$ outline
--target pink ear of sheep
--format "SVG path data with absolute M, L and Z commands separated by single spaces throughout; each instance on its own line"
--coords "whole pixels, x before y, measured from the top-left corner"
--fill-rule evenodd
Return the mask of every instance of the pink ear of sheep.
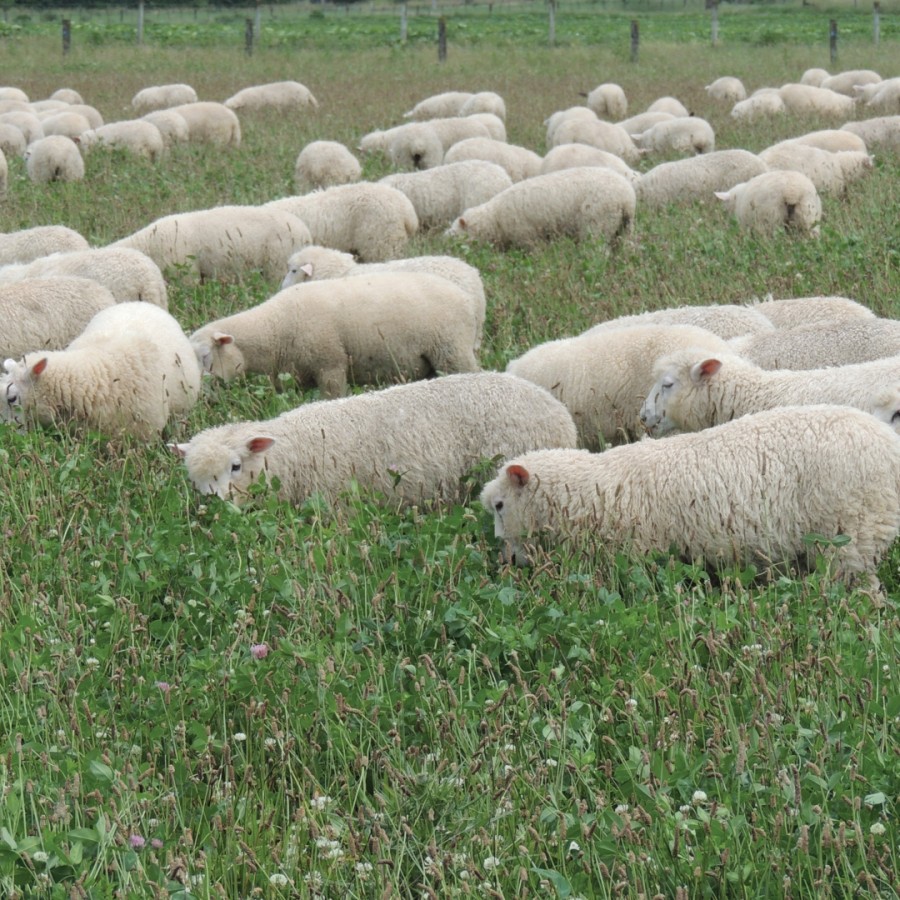
M 33 379 L 38 378 L 46 369 L 48 362 L 48 358 L 44 357 L 33 364 L 30 370 L 30 374 Z
M 213 341 L 218 346 L 222 346 L 233 343 L 234 338 L 231 335 L 220 332 L 215 332 L 213 335 Z
M 530 474 L 527 469 L 518 464 L 510 464 L 506 469 L 506 474 L 510 481 L 516 486 L 520 488 L 525 486 L 529 480 Z
M 312 263 L 307 263 L 299 267 L 299 271 L 303 272 L 308 278 L 312 278 L 314 269 Z
M 256 454 L 263 453 L 272 447 L 275 442 L 274 438 L 266 436 L 258 436 L 250 439 L 247 443 L 247 448 L 251 453 Z
M 183 443 L 166 443 L 167 449 L 177 457 L 182 459 L 186 457 L 189 444 Z
M 716 359 L 707 359 L 703 361 L 695 364 L 691 369 L 691 377 L 694 382 L 698 382 L 704 378 L 708 378 L 717 373 L 720 369 L 722 365 L 721 361 Z

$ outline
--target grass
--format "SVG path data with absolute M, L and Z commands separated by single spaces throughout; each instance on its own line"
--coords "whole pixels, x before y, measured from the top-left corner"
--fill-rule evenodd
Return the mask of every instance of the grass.
M 0 520 L 0 893 L 5 897 L 727 897 L 896 896 L 900 890 L 897 851 L 900 554 L 895 548 L 880 570 L 885 595 L 846 590 L 823 566 L 803 579 L 737 570 L 714 572 L 590 545 L 544 548 L 529 571 L 502 567 L 489 522 L 477 503 L 395 512 L 379 498 L 352 492 L 343 507 L 286 507 L 262 484 L 245 508 L 195 495 L 163 445 L 45 431 L 0 433 Z M 14 158 L 0 216 L 3 229 L 63 221 L 100 246 L 174 210 L 270 199 L 290 191 L 295 154 L 314 137 L 354 142 L 368 130 L 394 123 L 417 99 L 443 89 L 496 89 L 507 101 L 510 140 L 543 151 L 543 119 L 604 79 L 622 82 L 634 110 L 672 93 L 714 123 L 718 144 L 758 150 L 783 137 L 830 123 L 794 119 L 740 126 L 706 100 L 703 85 L 727 71 L 755 87 L 795 80 L 808 65 L 828 65 L 825 47 L 800 44 L 685 49 L 685 43 L 648 41 L 634 66 L 621 48 L 453 45 L 443 66 L 429 47 L 380 46 L 346 51 L 326 40 L 301 52 L 272 48 L 248 58 L 231 47 L 129 47 L 106 41 L 58 57 L 55 36 L 6 39 L 0 79 L 39 97 L 74 86 L 110 120 L 125 117 L 132 94 L 148 84 L 188 80 L 204 98 L 219 99 L 248 84 L 295 76 L 311 87 L 322 105 L 315 116 L 245 116 L 243 146 L 226 154 L 180 147 L 156 167 L 116 155 L 92 155 L 80 184 L 34 186 Z M 841 198 L 826 198 L 822 239 L 759 239 L 740 233 L 722 209 L 708 204 L 638 213 L 634 235 L 616 251 L 565 242 L 506 254 L 433 235 L 417 236 L 412 252 L 455 252 L 481 269 L 490 301 L 482 364 L 499 368 L 528 347 L 620 313 L 680 303 L 741 301 L 756 295 L 845 294 L 895 317 L 900 299 L 900 161 L 883 153 L 870 177 Z M 279 393 L 263 378 L 207 386 L 196 410 L 167 436 L 178 441 L 225 419 L 266 418 L 309 398 L 285 380 Z M 169 280 L 171 309 L 186 329 L 268 297 L 276 287 L 251 274 L 239 283 L 196 283 L 176 271 Z M 897 44 L 858 41 L 842 49 L 841 66 L 890 70 Z M 366 161 L 369 179 L 388 171 L 381 162 Z

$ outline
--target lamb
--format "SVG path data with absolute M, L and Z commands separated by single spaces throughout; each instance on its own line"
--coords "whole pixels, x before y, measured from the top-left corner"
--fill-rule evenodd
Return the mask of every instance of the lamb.
M 316 140 L 303 147 L 296 159 L 294 173 L 294 186 L 297 193 L 303 193 L 319 188 L 359 181 L 363 172 L 360 163 L 347 147 L 336 141 Z
M 7 156 L 23 156 L 27 146 L 24 134 L 15 125 L 0 122 L 0 151 Z
M 270 421 L 229 423 L 200 432 L 189 443 L 169 445 L 184 460 L 190 480 L 197 491 L 240 502 L 262 473 L 280 481 L 279 497 L 298 506 L 317 492 L 333 503 L 356 482 L 361 488 L 380 492 L 388 502 L 405 505 L 436 501 L 461 502 L 468 495 L 468 474 L 481 460 L 543 447 L 574 447 L 576 431 L 567 410 L 543 389 L 509 375 L 485 372 L 454 375 L 382 389 L 337 400 L 307 403 Z
M 99 146 L 103 146 L 115 149 L 121 149 L 152 162 L 158 161 L 167 149 L 161 133 L 154 123 L 141 119 L 125 120 L 106 124 L 96 129 L 91 129 L 82 133 L 77 141 L 86 153 Z
M 875 313 L 863 305 L 849 298 L 836 296 L 824 297 L 804 297 L 775 299 L 771 295 L 764 300 L 754 303 L 753 309 L 762 314 L 778 329 L 790 329 L 811 324 L 838 320 L 843 321 L 862 319 L 870 320 L 875 318 Z
M 505 102 L 500 95 L 492 91 L 481 91 L 474 94 L 463 103 L 458 115 L 463 116 L 472 116 L 486 113 L 495 116 L 503 122 L 506 118 L 506 109 Z M 450 114 L 450 117 L 457 114 Z
M 873 318 L 868 319 L 850 320 L 828 320 L 756 337 L 737 338 L 732 341 L 730 349 L 746 360 L 763 369 L 781 369 L 806 370 L 837 366 L 844 366 L 900 355 L 900 322 L 890 319 Z
M 736 420 L 707 431 L 623 446 L 598 454 L 560 449 L 541 450 L 508 460 L 482 491 L 481 502 L 493 514 L 496 537 L 506 542 L 512 562 L 527 562 L 525 544 L 542 537 L 585 538 L 595 545 L 605 545 L 639 554 L 673 551 L 682 558 L 710 566 L 760 564 L 767 568 L 796 562 L 811 568 L 817 548 L 810 544 L 808 535 L 824 535 L 826 544 L 843 535 L 850 539 L 826 547 L 836 565 L 836 575 L 849 580 L 863 579 L 876 588 L 875 568 L 900 531 L 900 441 L 892 428 L 866 414 L 843 406 L 820 406 L 777 409 Z
M 14 282 L 37 277 L 79 276 L 99 282 L 109 289 L 119 303 L 141 300 L 167 309 L 167 291 L 165 281 L 158 267 L 149 257 L 139 251 L 127 248 L 96 248 L 87 250 L 56 253 L 36 259 L 29 263 L 0 267 L 0 284 Z
M 463 140 L 452 145 L 445 153 L 443 159 L 444 164 L 454 163 L 469 160 L 481 160 L 497 164 L 503 167 L 513 182 L 521 181 L 541 173 L 542 159 L 538 154 L 527 148 L 490 138 L 477 137 Z
M 794 83 L 784 85 L 780 88 L 779 92 L 787 110 L 792 113 L 838 117 L 845 117 L 853 114 L 855 107 L 855 100 L 851 97 L 846 96 L 824 88 Z
M 147 87 L 135 93 L 131 103 L 132 107 L 137 115 L 142 116 L 150 112 L 166 109 L 186 104 L 198 102 L 198 96 L 194 88 L 189 85 L 180 83 Z
M 764 88 L 755 92 L 749 97 L 734 104 L 729 115 L 734 119 L 744 121 L 753 121 L 759 118 L 783 114 L 787 112 L 787 107 L 778 89 L 772 88 Z
M 450 91 L 426 98 L 416 103 L 414 107 L 403 114 L 403 117 L 418 120 L 459 116 L 465 103 L 475 95 L 470 92 Z
M 564 234 L 578 240 L 614 240 L 631 229 L 634 218 L 636 201 L 634 188 L 624 177 L 604 167 L 581 167 L 541 175 L 513 185 L 484 204 L 466 210 L 448 229 L 447 235 L 466 235 L 492 243 L 502 248 L 514 246 L 527 247 Z
M 563 144 L 574 143 L 582 143 L 605 150 L 620 157 L 630 166 L 636 166 L 641 157 L 641 152 L 629 134 L 619 125 L 596 119 L 568 118 L 554 129 L 552 141 L 548 144 L 550 148 Z
M 409 240 L 418 230 L 418 221 L 414 207 L 405 194 L 387 185 L 367 182 L 335 186 L 303 195 L 268 202 L 262 207 L 278 209 L 294 214 L 308 226 L 311 234 L 310 242 L 349 252 L 364 262 L 376 262 L 403 256 Z
M 712 126 L 702 118 L 690 116 L 691 117 L 678 118 L 658 123 L 642 133 L 633 133 L 631 137 L 637 147 L 649 153 L 669 154 L 674 153 L 687 155 L 709 153 L 715 149 L 715 136 Z
M 55 253 L 89 249 L 88 241 L 75 230 L 61 225 L 37 226 L 27 229 L 0 234 L 0 266 L 17 263 L 28 263 L 40 257 Z
M 117 302 L 110 291 L 97 282 L 77 277 L 37 278 L 9 284 L 0 284 L 0 315 L 4 324 L 0 339 L 0 354 L 3 358 L 18 357 L 36 348 L 56 350 L 64 348 L 82 332 L 95 314 Z
M 57 181 L 73 181 L 83 179 L 85 174 L 84 161 L 75 142 L 70 138 L 63 135 L 53 135 L 36 140 L 29 145 L 25 155 L 27 176 L 33 182 L 42 184 Z
M 190 411 L 200 392 L 201 374 L 195 357 L 179 324 L 165 311 L 148 303 L 120 303 L 96 313 L 82 333 L 63 350 L 30 352 L 20 361 L 8 360 L 3 364 L 7 374 L 0 380 L 0 417 L 24 426 L 34 423 L 59 425 L 70 422 L 117 436 L 127 433 L 146 441 L 163 431 L 171 415 Z
M 388 381 L 421 379 L 439 373 L 473 372 L 479 369 L 474 353 L 476 326 L 469 296 L 446 279 L 422 274 L 390 272 L 325 281 L 314 281 L 289 287 L 255 307 L 211 323 L 192 333 L 191 342 L 204 370 L 227 381 L 242 373 L 259 372 L 275 377 L 282 372 L 291 372 L 302 386 L 317 387 L 324 398 L 344 396 L 348 383 L 369 384 Z
M 800 172 L 807 176 L 820 194 L 844 195 L 850 183 L 858 180 L 871 171 L 874 165 L 874 158 L 864 151 L 842 151 L 834 153 L 799 142 L 785 141 L 761 152 L 758 157 L 773 171 L 779 170 Z
M 480 160 L 467 160 L 460 162 L 445 164 L 418 172 L 393 174 L 380 179 L 379 183 L 395 188 L 407 196 L 414 207 L 421 230 L 446 227 L 467 209 L 484 203 L 514 184 L 504 168 L 493 163 Z
M 713 82 L 705 86 L 705 90 L 711 99 L 733 104 L 747 99 L 747 91 L 740 79 L 732 76 L 724 76 L 714 80 Z
M 166 149 L 170 148 L 175 144 L 188 142 L 190 138 L 190 133 L 184 117 L 169 109 L 155 111 L 145 114 L 142 118 L 156 127 L 159 131 Z
M 294 80 L 287 80 L 248 87 L 239 91 L 224 101 L 224 105 L 230 109 L 246 111 L 274 108 L 283 111 L 298 111 L 310 108 L 317 109 L 318 103 L 312 92 L 304 85 Z
M 538 174 L 545 174 L 566 169 L 587 166 L 603 166 L 611 169 L 624 177 L 636 187 L 642 176 L 623 161 L 620 157 L 602 149 L 579 143 L 557 145 L 550 150 L 540 162 L 540 169 Z
M 865 120 L 848 122 L 842 125 L 841 129 L 857 135 L 863 139 L 870 150 L 883 150 L 889 152 L 896 152 L 900 147 L 900 115 L 890 115 L 886 116 L 876 117 Z
M 311 243 L 310 231 L 303 221 L 285 211 L 252 206 L 224 206 L 203 210 L 172 214 L 156 220 L 142 229 L 109 245 L 113 248 L 129 248 L 145 253 L 163 272 L 172 267 L 182 267 L 200 279 L 221 278 L 241 278 L 251 270 L 260 270 L 268 280 L 274 281 L 282 276 L 285 259 L 301 247 Z
M 814 184 L 808 177 L 799 172 L 779 170 L 763 173 L 724 192 L 716 192 L 715 196 L 722 200 L 729 211 L 733 212 L 741 228 L 766 236 L 772 236 L 783 228 L 788 228 L 799 234 L 818 236 L 822 210 L 821 201 Z
M 736 418 L 776 407 L 834 403 L 872 412 L 876 394 L 900 382 L 900 355 L 851 365 L 807 370 L 764 370 L 731 352 L 710 354 L 702 350 L 689 349 L 674 352 L 657 360 L 654 372 L 656 380 L 641 409 L 641 420 L 653 436 L 661 437 L 673 431 L 698 431 Z
M 854 88 L 858 85 L 880 84 L 882 80 L 881 76 L 873 70 L 864 69 L 862 70 L 851 70 L 828 76 L 821 83 L 819 87 L 851 97 L 855 96 Z
M 206 143 L 218 146 L 239 147 L 242 137 L 240 123 L 236 114 L 230 109 L 222 104 L 210 101 L 199 101 L 174 106 L 169 109 L 181 116 L 187 124 L 190 142 Z
M 642 401 L 653 385 L 653 364 L 658 357 L 679 348 L 705 347 L 710 354 L 730 349 L 725 340 L 702 328 L 683 325 L 646 325 L 621 329 L 593 330 L 579 336 L 551 341 L 537 345 L 507 365 L 507 372 L 545 387 L 569 409 L 578 430 L 579 446 L 592 450 L 601 450 L 606 445 L 634 440 L 644 433 L 639 416 Z
M 613 83 L 603 83 L 598 86 L 588 93 L 586 99 L 586 106 L 593 111 L 598 118 L 604 118 L 612 120 L 621 120 L 627 116 L 628 107 L 627 98 L 624 91 L 620 85 Z
M 725 340 L 744 335 L 767 333 L 772 333 L 775 327 L 768 318 L 756 309 L 734 304 L 716 304 L 712 305 L 686 306 L 649 311 L 639 314 L 623 316 L 599 323 L 583 334 L 589 334 L 600 330 L 624 328 L 649 325 L 689 325 L 704 329 Z
M 359 264 L 350 254 L 316 245 L 310 245 L 295 252 L 288 260 L 288 270 L 281 285 L 282 289 L 314 279 L 329 279 L 357 275 L 366 275 L 379 272 L 414 272 L 444 277 L 468 294 L 476 324 L 475 351 L 480 347 L 486 311 L 485 293 L 481 275 L 475 267 L 453 256 L 418 256 L 378 263 Z
M 652 208 L 677 203 L 711 200 L 716 192 L 724 192 L 768 170 L 766 163 L 758 156 L 742 149 L 728 149 L 659 164 L 642 175 L 635 187 L 638 200 L 641 205 Z

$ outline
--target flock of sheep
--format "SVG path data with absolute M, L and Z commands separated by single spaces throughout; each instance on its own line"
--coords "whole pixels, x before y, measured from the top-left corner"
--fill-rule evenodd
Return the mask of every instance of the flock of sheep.
M 414 233 L 432 228 L 505 247 L 527 246 L 562 235 L 612 245 L 633 226 L 636 208 L 720 197 L 744 228 L 771 235 L 786 227 L 814 236 L 821 216 L 820 192 L 844 193 L 873 166 L 870 151 L 894 153 L 900 145 L 900 82 L 863 69 L 834 75 L 810 69 L 797 84 L 763 89 L 748 97 L 738 78 L 720 78 L 706 89 L 737 118 L 815 111 L 847 120 L 839 127 L 797 136 L 758 153 L 716 147 L 712 126 L 669 96 L 629 119 L 625 93 L 615 84 L 601 84 L 579 105 L 548 118 L 546 155 L 506 142 L 504 101 L 495 92 L 450 92 L 424 99 L 405 115 L 409 121 L 363 136 L 357 153 L 384 153 L 398 171 L 376 182 L 362 181 L 358 156 L 339 142 L 318 139 L 300 150 L 294 174 L 296 194 L 257 206 L 227 206 L 168 215 L 101 249 L 64 225 L 0 234 L 0 307 L 5 313 L 0 418 L 22 426 L 73 421 L 107 432 L 155 437 L 197 403 L 204 374 L 228 380 L 247 373 L 290 374 L 323 397 L 268 421 L 225 424 L 172 445 L 198 491 L 238 500 L 263 471 L 279 479 L 282 497 L 298 504 L 317 491 L 335 500 L 353 479 L 403 503 L 464 499 L 467 473 L 485 457 L 506 460 L 481 494 L 512 559 L 525 562 L 527 542 L 541 534 L 589 533 L 598 541 L 722 562 L 804 562 L 810 533 L 851 538 L 834 549 L 840 575 L 870 577 L 900 528 L 900 326 L 843 297 L 771 299 L 753 304 L 676 308 L 606 321 L 579 335 L 537 345 L 498 373 L 479 370 L 487 300 L 479 270 L 454 256 L 404 256 Z M 148 87 L 133 97 L 134 119 L 109 124 L 68 88 L 34 103 L 18 88 L 0 88 L 0 189 L 6 190 L 8 154 L 23 154 L 30 179 L 41 182 L 83 178 L 83 156 L 103 143 L 156 160 L 179 140 L 233 147 L 241 141 L 240 111 L 318 106 L 306 86 L 289 81 L 246 88 L 224 102 L 200 101 L 188 84 Z M 282 287 L 265 302 L 186 333 L 167 311 L 166 271 L 176 266 L 201 278 L 234 278 L 256 269 Z M 680 156 L 640 174 L 634 167 L 643 155 Z M 346 397 L 350 385 L 378 385 L 407 382 Z

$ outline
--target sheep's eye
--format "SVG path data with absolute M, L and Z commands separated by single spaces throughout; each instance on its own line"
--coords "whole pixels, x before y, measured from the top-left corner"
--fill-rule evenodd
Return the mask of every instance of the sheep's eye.
M 8 405 L 15 405 L 18 401 L 19 397 L 18 392 L 15 387 L 16 386 L 11 384 L 7 386 L 6 394 Z
M 495 504 L 495 511 L 498 512 L 502 511 L 504 504 L 502 500 L 501 501 L 497 501 Z
M 663 389 L 667 389 L 671 388 L 674 384 L 674 379 L 667 377 L 662 380 L 661 385 Z
M 900 410 L 896 410 L 892 415 L 891 420 L 892 424 L 897 422 L 900 421 Z
M 242 465 L 240 461 L 232 462 L 231 469 L 231 475 L 237 474 L 241 471 Z

